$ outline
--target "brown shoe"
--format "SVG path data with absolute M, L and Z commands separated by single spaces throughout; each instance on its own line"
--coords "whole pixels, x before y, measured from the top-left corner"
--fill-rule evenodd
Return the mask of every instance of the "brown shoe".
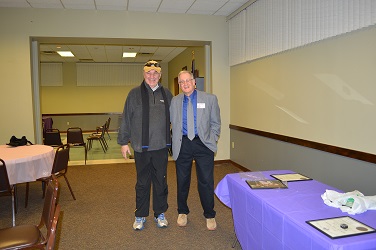
M 207 224 L 208 231 L 209 230 L 211 231 L 216 230 L 217 225 L 215 219 L 216 218 L 208 218 L 207 220 L 206 218 Z
M 187 224 L 187 215 L 185 214 L 179 214 L 178 217 L 177 222 L 178 226 L 183 227 L 185 227 Z

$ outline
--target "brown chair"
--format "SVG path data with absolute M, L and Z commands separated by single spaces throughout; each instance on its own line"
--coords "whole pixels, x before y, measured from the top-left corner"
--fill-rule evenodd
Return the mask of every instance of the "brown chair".
M 12 215 L 13 220 L 12 221 L 14 227 L 15 225 L 15 215 L 17 211 L 16 186 L 17 185 L 10 185 L 10 184 L 7 171 L 5 162 L 1 159 L 0 160 L 0 196 L 11 196 L 12 198 Z
M 61 142 L 61 138 L 60 131 L 57 129 L 53 129 L 53 128 L 51 129 L 46 129 L 46 131 L 44 137 L 44 145 L 49 145 L 55 147 L 57 147 L 63 145 L 62 140 Z
M 51 176 L 46 177 L 37 179 L 37 181 L 42 181 L 43 199 L 45 196 L 45 188 L 51 178 L 52 174 L 53 175 L 57 178 L 61 177 L 62 176 L 64 177 L 72 196 L 74 200 L 76 200 L 75 196 L 68 180 L 66 174 L 68 169 L 69 153 L 70 145 L 68 144 L 64 144 L 66 145 L 59 146 L 56 150 L 55 156 L 52 168 L 51 175 Z M 29 183 L 26 183 L 25 202 L 25 206 L 26 208 L 28 204 L 29 188 Z
M 104 152 L 105 154 L 108 148 L 108 145 L 105 139 L 105 133 L 107 121 L 106 122 L 103 126 L 99 127 L 97 127 L 97 132 L 87 137 L 87 147 L 89 151 L 92 147 L 93 140 L 94 141 L 99 141 Z
M 71 127 L 73 128 L 68 128 L 67 133 L 67 143 L 70 144 L 71 148 L 76 147 L 84 147 L 85 153 L 85 164 L 86 166 L 87 154 L 87 147 L 83 137 L 82 129 L 78 127 Z
M 66 175 L 68 170 L 69 154 L 70 146 L 68 143 L 57 148 L 55 155 L 54 161 L 50 177 L 42 178 L 37 179 L 37 181 L 42 181 L 43 183 L 42 188 L 43 186 L 43 198 L 45 193 L 45 188 L 48 182 L 52 175 L 53 175 L 57 178 L 63 176 L 67 184 L 72 196 L 75 201 L 76 199 L 70 184 Z
M 59 204 L 57 204 L 50 231 L 50 234 L 47 239 L 46 249 L 48 250 L 52 250 L 55 249 L 56 237 L 60 213 L 61 208 Z
M 8 228 L 0 229 L 0 249 L 8 250 L 19 249 L 53 249 L 55 243 L 55 239 L 50 239 L 56 237 L 56 229 L 60 208 L 57 204 L 58 190 L 58 182 L 55 176 L 52 176 L 48 184 L 42 213 L 40 223 L 37 225 L 20 225 Z
M 107 134 L 110 141 L 111 139 L 111 138 L 109 134 L 109 129 L 111 121 L 111 117 L 109 117 L 107 121 L 107 125 L 106 126 L 105 131 Z

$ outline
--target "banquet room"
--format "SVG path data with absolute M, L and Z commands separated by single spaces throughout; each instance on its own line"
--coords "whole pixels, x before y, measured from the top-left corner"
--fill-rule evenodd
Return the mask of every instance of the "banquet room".
M 51 175 L 57 147 L 44 144 L 46 129 L 58 129 L 61 143 L 70 147 L 65 175 L 58 178 L 58 214 L 55 249 L 132 249 L 140 247 L 174 249 L 329 249 L 336 246 L 346 249 L 371 249 L 368 244 L 375 244 L 376 210 L 370 205 L 354 215 L 325 204 L 322 196 L 328 189 L 342 193 L 359 192 L 363 200 L 372 200 L 376 193 L 374 182 L 376 161 L 375 70 L 376 5 L 370 0 L 318 1 L 228 0 L 221 1 L 209 0 L 172 1 L 168 0 L 115 0 L 111 1 L 91 0 L 37 0 L 0 0 L 0 35 L 1 109 L 2 125 L 0 157 L 9 169 L 7 173 L 12 192 L 0 195 L 0 230 L 22 225 L 37 225 L 41 219 L 46 195 L 53 193 L 43 179 Z M 197 188 L 196 171 L 193 167 L 189 201 L 191 205 L 188 226 L 182 229 L 176 225 L 177 212 L 175 163 L 170 156 L 168 164 L 169 208 L 166 214 L 171 226 L 160 230 L 149 216 L 144 231 L 138 232 L 133 230 L 136 173 L 134 159 L 125 160 L 121 154 L 117 138 L 125 100 L 130 90 L 141 83 L 143 63 L 153 59 L 161 63 L 162 71 L 161 84 L 175 95 L 180 93 L 177 77 L 181 70 L 193 71 L 197 81 L 197 89 L 217 96 L 221 117 L 221 132 L 215 157 L 214 180 L 216 191 L 215 202 L 217 229 L 211 232 L 206 229 Z M 329 218 L 349 215 L 368 232 L 334 239 L 312 226 L 314 220 Z M 260 177 L 274 180 L 273 174 L 302 174 L 310 180 L 288 182 L 287 188 L 262 190 L 253 189 L 244 181 L 254 177 L 246 173 L 256 173 Z M 68 142 L 68 129 L 75 127 L 81 128 L 84 146 Z M 29 141 L 25 146 L 12 147 L 8 145 L 12 136 Z M 108 127 L 97 139 L 87 139 L 95 133 L 100 133 L 107 123 Z M 57 52 L 72 51 L 73 56 L 63 57 Z M 135 57 L 123 57 L 125 52 L 137 52 Z

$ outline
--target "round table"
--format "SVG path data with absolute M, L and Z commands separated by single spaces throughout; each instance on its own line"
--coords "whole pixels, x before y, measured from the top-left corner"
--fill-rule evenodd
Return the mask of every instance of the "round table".
M 31 182 L 43 177 L 47 177 L 51 175 L 52 168 L 55 154 L 54 148 L 50 146 L 44 145 L 29 145 L 16 147 L 12 147 L 7 145 L 0 145 L 0 158 L 4 160 L 6 166 L 9 179 L 11 185 L 19 183 Z

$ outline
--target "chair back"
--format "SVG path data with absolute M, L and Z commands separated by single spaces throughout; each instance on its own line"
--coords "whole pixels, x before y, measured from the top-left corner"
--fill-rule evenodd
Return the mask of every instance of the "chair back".
M 58 147 L 56 150 L 54 161 L 51 174 L 54 174 L 61 171 L 66 170 L 67 170 L 69 159 L 69 154 L 70 146 L 69 144 L 65 144 L 63 145 Z
M 78 127 L 71 127 L 73 128 L 68 128 L 67 133 L 67 143 L 70 144 L 84 144 L 82 129 Z
M 100 127 L 100 133 L 101 137 L 104 137 L 105 131 L 106 131 L 108 122 L 106 121 L 104 125 Z
M 44 135 L 44 144 L 46 145 L 55 146 L 59 146 L 63 144 L 61 140 L 61 138 L 60 131 L 57 129 L 47 129 Z
M 41 218 L 41 221 L 38 227 L 43 227 L 41 226 L 45 225 L 47 229 L 47 233 L 50 228 L 51 228 L 55 211 L 57 200 L 59 187 L 58 186 L 58 182 L 57 178 L 53 175 L 52 175 L 50 180 L 49 181 L 46 189 L 46 193 L 44 203 L 43 210 Z
M 8 195 L 12 194 L 12 189 L 9 180 L 8 176 L 5 162 L 1 159 L 0 160 L 0 195 Z
M 106 130 L 107 132 L 110 126 L 111 121 L 111 117 L 109 117 L 107 121 L 107 125 Z
M 57 204 L 51 227 L 49 231 L 47 233 L 47 241 L 46 248 L 47 250 L 51 250 L 55 249 L 56 237 L 57 230 L 59 219 L 60 213 L 60 209 L 61 209 L 59 204 Z

